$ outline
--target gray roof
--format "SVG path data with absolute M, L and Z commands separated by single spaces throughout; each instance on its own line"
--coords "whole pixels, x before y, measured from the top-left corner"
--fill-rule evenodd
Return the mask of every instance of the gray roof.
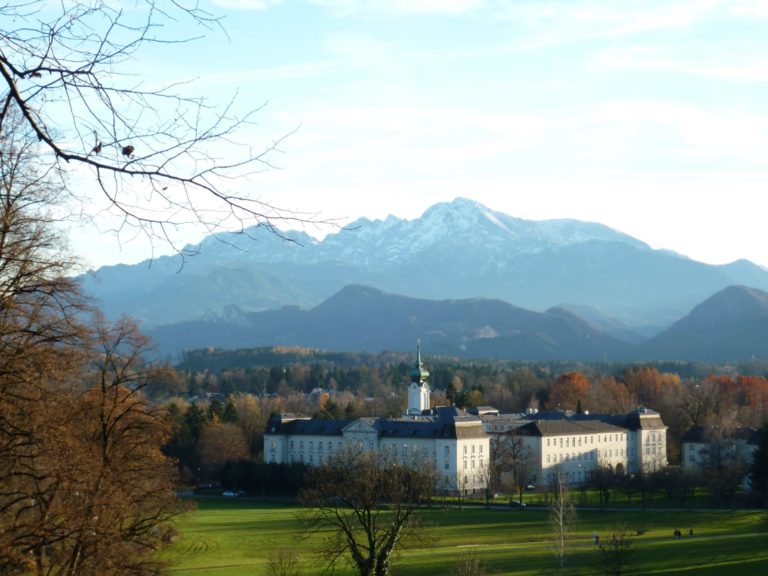
M 607 433 L 626 432 L 625 428 L 620 427 L 597 420 L 576 421 L 566 420 L 546 420 L 531 422 L 517 429 L 518 434 L 532 436 L 555 436 L 577 434 L 590 434 Z
M 487 437 L 479 418 L 453 406 L 436 407 L 427 415 L 410 418 L 363 418 L 355 420 L 335 420 L 286 418 L 287 415 L 273 415 L 268 422 L 266 433 L 271 434 L 302 435 L 329 435 L 342 436 L 344 428 L 359 420 L 364 422 L 376 430 L 380 437 L 399 438 L 478 438 Z
M 629 430 L 652 429 L 667 429 L 659 413 L 649 408 L 640 407 L 627 414 L 614 414 L 580 413 L 559 410 L 543 411 L 531 414 L 525 414 L 520 417 L 526 420 L 541 422 L 545 421 L 554 422 L 600 422 Z M 483 416 L 483 420 L 490 421 L 489 416 Z M 502 415 L 497 418 L 516 415 Z

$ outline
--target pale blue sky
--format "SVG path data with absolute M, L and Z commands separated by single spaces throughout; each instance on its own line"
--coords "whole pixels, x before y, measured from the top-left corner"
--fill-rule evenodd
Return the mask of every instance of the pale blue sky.
M 190 45 L 150 47 L 140 63 L 154 62 L 147 82 L 196 79 L 187 89 L 224 104 L 235 91 L 242 110 L 268 103 L 258 115 L 258 125 L 238 138 L 258 147 L 299 127 L 271 160 L 281 169 L 258 175 L 240 186 L 274 204 L 345 221 L 360 217 L 383 218 L 390 214 L 413 219 L 434 203 L 464 196 L 511 215 L 529 219 L 570 218 L 602 222 L 649 243 L 710 263 L 724 263 L 743 257 L 768 266 L 765 215 L 768 186 L 768 2 L 723 0 L 637 2 L 632 1 L 354 0 L 212 0 L 202 3 L 221 16 L 228 35 L 215 31 Z M 97 243 L 87 240 L 90 230 L 73 233 L 74 248 L 92 265 L 142 259 L 151 255 L 140 241 L 118 243 L 107 235 Z M 181 231 L 189 242 L 199 239 L 199 231 Z

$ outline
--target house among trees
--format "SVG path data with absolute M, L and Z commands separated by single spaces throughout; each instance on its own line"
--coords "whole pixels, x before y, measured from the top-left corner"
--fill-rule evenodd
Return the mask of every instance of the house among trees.
M 353 420 L 336 420 L 314 419 L 298 414 L 281 414 L 270 417 L 264 437 L 264 456 L 266 462 L 321 465 L 343 450 L 351 448 L 379 452 L 417 466 L 435 466 L 438 489 L 450 492 L 475 493 L 486 488 L 490 454 L 489 435 L 485 432 L 481 418 L 453 406 L 430 407 L 429 372 L 424 368 L 419 349 L 408 389 L 408 408 L 401 418 L 360 418 Z
M 755 428 L 745 428 L 727 429 L 716 426 L 695 426 L 690 428 L 682 438 L 682 464 L 684 469 L 690 472 L 706 472 L 725 468 L 739 470 L 743 473 L 751 464 L 759 442 L 759 431 Z

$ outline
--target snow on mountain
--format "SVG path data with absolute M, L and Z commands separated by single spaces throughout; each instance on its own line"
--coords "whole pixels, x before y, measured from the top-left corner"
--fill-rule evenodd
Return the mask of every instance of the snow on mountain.
M 418 219 L 407 220 L 391 215 L 383 220 L 359 219 L 319 241 L 301 231 L 288 231 L 280 238 L 265 226 L 248 228 L 240 235 L 210 235 L 199 246 L 189 248 L 200 253 L 198 259 L 223 263 L 230 261 L 264 263 L 289 262 L 299 264 L 311 264 L 337 262 L 357 266 L 378 266 L 396 265 L 433 250 L 452 251 L 459 246 L 463 250 L 477 249 L 490 261 L 504 260 L 518 254 L 530 254 L 591 241 L 625 243 L 641 249 L 650 249 L 645 243 L 601 224 L 569 220 L 534 221 L 517 218 L 492 210 L 478 202 L 463 197 L 453 201 L 432 205 Z
M 626 243 L 641 249 L 650 249 L 647 244 L 600 224 L 569 220 L 528 221 L 494 211 L 475 201 L 459 197 L 452 202 L 436 204 L 426 210 L 419 219 L 406 220 L 391 216 L 383 220 L 360 219 L 315 245 L 303 258 L 304 262 L 339 261 L 359 265 L 381 265 L 401 263 L 420 253 L 429 252 L 432 248 L 453 249 L 456 245 L 468 250 L 475 246 L 498 258 L 518 254 L 532 254 L 560 247 L 593 241 Z

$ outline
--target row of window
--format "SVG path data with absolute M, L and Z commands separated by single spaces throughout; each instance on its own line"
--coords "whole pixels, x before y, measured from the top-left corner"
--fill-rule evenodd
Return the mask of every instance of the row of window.
M 557 447 L 559 442 L 559 447 L 575 447 L 585 445 L 590 445 L 595 443 L 595 438 L 597 439 L 597 443 L 602 443 L 615 442 L 625 442 L 625 435 L 620 433 L 614 433 L 616 434 L 594 435 L 590 435 L 589 438 L 580 436 L 570 437 L 547 438 L 547 446 L 553 446 Z
M 318 452 L 322 453 L 324 450 L 324 441 L 317 440 L 317 446 Z M 327 441 L 327 451 L 332 453 L 333 449 L 333 441 Z M 315 441 L 311 440 L 308 443 L 308 447 L 310 452 L 314 451 Z M 302 439 L 298 444 L 300 450 L 304 450 L 305 443 Z M 295 447 L 295 440 L 290 440 L 289 447 L 292 451 Z M 340 449 L 342 444 L 340 439 L 337 443 L 337 448 Z M 275 450 L 275 442 L 273 439 L 272 444 L 272 449 Z M 372 442 L 368 442 L 372 446 Z
M 665 435 L 661 432 L 649 432 L 646 438 L 648 442 L 654 442 L 661 443 Z
M 552 455 L 548 453 L 547 458 L 547 464 L 562 462 L 575 461 L 594 461 L 596 457 L 599 459 L 601 455 L 600 450 L 596 450 L 585 453 L 557 454 Z M 602 452 L 602 457 L 605 458 L 624 457 L 625 453 L 624 449 L 604 449 Z
M 464 457 L 463 462 L 463 468 L 465 471 L 468 467 L 468 459 Z M 471 464 L 471 468 L 475 470 L 476 461 L 473 457 L 469 462 Z M 483 469 L 483 459 L 484 458 L 480 457 L 478 462 L 479 468 Z
M 316 446 L 319 453 L 324 453 L 324 445 L 329 453 L 333 451 L 333 441 L 321 441 L 307 440 L 308 452 L 313 452 Z M 463 451 L 464 455 L 477 453 L 483 454 L 484 447 L 483 444 L 471 445 L 463 445 Z M 305 447 L 305 440 L 298 440 L 298 449 L 303 451 Z M 293 451 L 296 447 L 296 440 L 289 440 L 289 449 Z M 368 440 L 368 450 L 374 450 L 374 440 Z M 385 451 L 388 445 L 390 450 L 394 452 L 396 448 L 394 444 L 389 444 L 382 447 Z M 445 456 L 450 456 L 450 446 L 446 445 L 444 449 Z M 277 448 L 274 439 L 271 443 L 271 450 L 273 451 Z M 402 444 L 402 452 L 408 451 L 408 444 Z M 337 449 L 341 449 L 342 441 L 337 441 Z M 362 448 L 363 444 L 361 440 L 357 441 L 358 447 Z M 418 449 L 418 446 L 413 445 L 412 449 L 415 453 Z M 424 445 L 423 450 L 424 454 L 427 454 L 428 448 Z

